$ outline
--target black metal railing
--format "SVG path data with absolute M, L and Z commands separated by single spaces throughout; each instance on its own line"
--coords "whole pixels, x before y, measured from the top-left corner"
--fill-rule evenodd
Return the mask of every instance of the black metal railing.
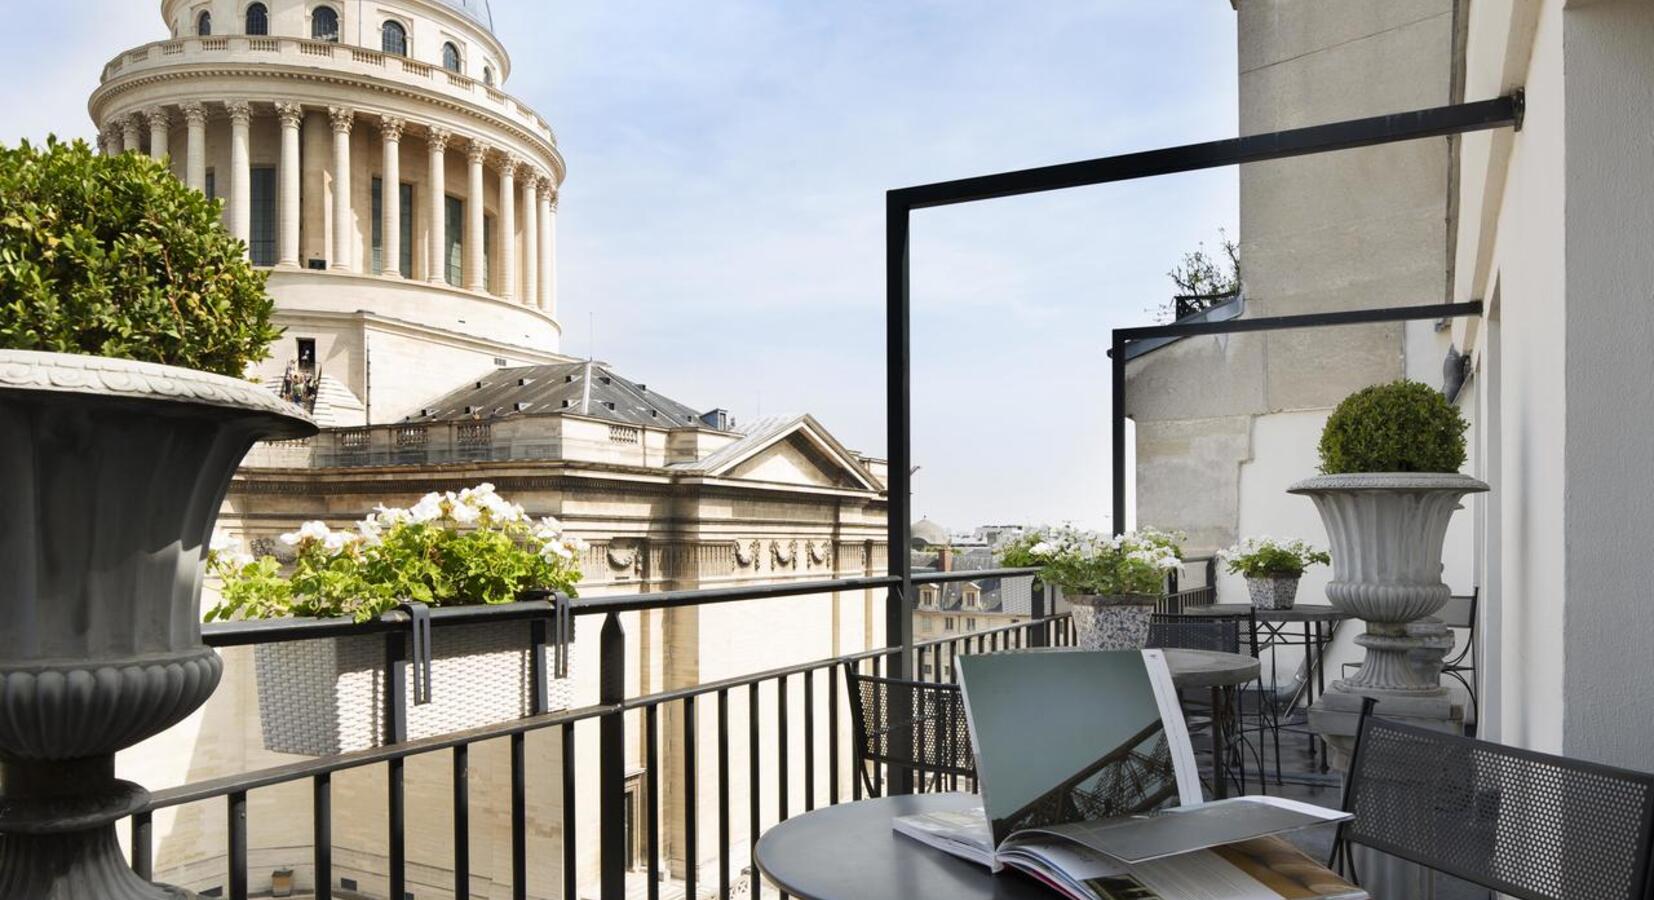
M 154 791 L 147 807 L 131 818 L 132 866 L 144 878 L 154 877 L 155 812 L 191 804 L 222 802 L 228 825 L 225 855 L 226 896 L 246 898 L 249 888 L 248 795 L 259 789 L 310 781 L 313 806 L 311 833 L 314 896 L 329 899 L 339 887 L 334 864 L 333 775 L 379 765 L 385 769 L 387 895 L 402 898 L 409 892 L 405 761 L 445 751 L 451 755 L 453 893 L 467 897 L 473 885 L 470 854 L 472 815 L 470 748 L 486 741 L 508 740 L 512 897 L 530 897 L 528 788 L 532 765 L 526 736 L 555 729 L 561 756 L 561 890 L 535 885 L 536 896 L 580 897 L 580 842 L 596 834 L 600 897 L 624 896 L 628 871 L 627 797 L 628 723 L 643 730 L 641 807 L 633 820 L 645 847 L 634 877 L 646 878 L 645 896 L 660 897 L 663 844 L 672 828 L 684 862 L 678 874 L 686 898 L 702 888 L 701 840 L 715 841 L 717 863 L 705 885 L 726 899 L 747 879 L 755 896 L 759 888 L 747 861 L 762 831 L 798 812 L 862 797 L 862 782 L 854 768 L 847 698 L 840 687 L 842 667 L 849 663 L 875 676 L 894 674 L 905 652 L 914 667 L 905 676 L 917 680 L 927 659 L 938 679 L 960 653 L 1070 644 L 1073 631 L 1066 615 L 1046 615 L 1044 591 L 1036 588 L 1027 620 L 901 647 L 887 646 L 642 696 L 626 697 L 627 647 L 620 614 L 776 598 L 896 588 L 897 576 L 875 576 L 760 586 L 603 597 L 568 604 L 552 598 L 494 607 L 458 607 L 429 610 L 433 628 L 523 619 L 531 622 L 532 714 L 522 718 L 436 737 L 408 740 L 406 720 L 411 615 L 401 610 L 364 623 L 347 620 L 286 620 L 205 625 L 204 641 L 219 648 L 367 634 L 382 635 L 386 645 L 384 745 Z M 545 684 L 563 641 L 572 637 L 569 619 L 600 617 L 598 703 L 573 709 L 551 711 Z M 597 827 L 580 820 L 579 785 L 592 783 L 576 753 L 576 734 L 595 726 L 598 734 Z M 681 815 L 669 822 L 661 817 L 661 756 L 674 749 L 681 769 Z M 700 759 L 710 751 L 716 782 L 715 823 L 702 823 Z M 1032 577 L 1033 569 L 915 575 L 915 584 L 985 577 Z M 739 716 L 745 719 L 747 755 L 743 774 L 731 756 Z M 733 809 L 735 786 L 744 777 L 748 797 L 745 811 Z M 698 734 L 707 705 L 715 737 L 704 743 Z M 872 783 L 904 788 L 873 766 Z M 744 824 L 746 847 L 736 844 Z

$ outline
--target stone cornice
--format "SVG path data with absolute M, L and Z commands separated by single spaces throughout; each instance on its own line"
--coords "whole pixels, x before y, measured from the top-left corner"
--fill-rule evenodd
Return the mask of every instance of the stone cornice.
M 566 177 L 566 165 L 554 141 L 532 132 L 498 113 L 435 93 L 422 91 L 394 82 L 354 73 L 334 73 L 314 68 L 294 69 L 268 63 L 230 64 L 207 67 L 195 65 L 114 77 L 95 90 L 88 103 L 95 121 L 115 119 L 134 113 L 132 108 L 100 116 L 101 109 L 115 104 L 121 96 L 143 87 L 184 82 L 200 82 L 203 88 L 196 95 L 163 102 L 181 104 L 194 101 L 218 101 L 225 91 L 213 85 L 214 81 L 227 78 L 250 78 L 267 83 L 273 81 L 308 82 L 358 90 L 367 90 L 465 115 L 510 136 L 524 146 L 534 148 L 547 159 L 558 183 Z M 484 140 L 497 147 L 498 139 L 479 138 L 465 132 L 455 132 L 466 139 Z M 302 97 L 296 99 L 315 106 L 327 105 L 326 101 Z M 363 109 L 367 114 L 399 111 Z

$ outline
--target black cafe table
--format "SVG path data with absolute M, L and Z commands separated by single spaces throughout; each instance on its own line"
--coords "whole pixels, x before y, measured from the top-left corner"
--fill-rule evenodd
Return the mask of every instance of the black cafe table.
M 1222 762 L 1227 744 L 1226 730 L 1230 724 L 1238 721 L 1237 688 L 1258 678 L 1260 671 L 1260 660 L 1250 655 L 1191 649 L 1167 649 L 1163 651 L 1174 685 L 1180 689 L 1209 689 L 1211 693 L 1212 722 L 1211 727 L 1213 770 L 1212 777 L 1213 799 L 1225 799 L 1228 795 L 1227 780 Z
M 899 816 L 942 811 L 962 812 L 982 805 L 981 797 L 960 792 L 893 796 L 825 807 L 785 821 L 762 834 L 754 854 L 758 870 L 783 893 L 809 900 L 1052 900 L 1052 891 L 1025 876 L 1008 871 L 996 876 L 983 867 L 893 832 L 891 821 Z

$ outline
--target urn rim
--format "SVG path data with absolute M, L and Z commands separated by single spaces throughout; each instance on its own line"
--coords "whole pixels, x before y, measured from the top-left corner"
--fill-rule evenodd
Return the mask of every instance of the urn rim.
M 1294 483 L 1288 489 L 1288 493 L 1306 495 L 1336 491 L 1391 491 L 1446 490 L 1464 493 L 1479 493 L 1491 490 L 1488 484 L 1471 476 L 1458 473 L 1391 472 L 1387 473 L 1350 473 L 1314 476 Z
M 210 406 L 271 416 L 268 439 L 310 437 L 319 432 L 313 417 L 297 406 L 287 402 L 255 382 L 188 368 L 126 359 L 79 354 L 21 350 L 0 350 L 0 394 L 30 392 L 81 395 L 108 399 Z

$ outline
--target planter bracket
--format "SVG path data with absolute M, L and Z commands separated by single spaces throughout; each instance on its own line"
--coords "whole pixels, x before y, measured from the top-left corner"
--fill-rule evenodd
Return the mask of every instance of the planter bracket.
M 408 600 L 397 607 L 409 616 L 412 627 L 411 660 L 415 668 L 412 684 L 412 701 L 415 706 L 430 704 L 431 700 L 432 666 L 431 624 L 429 607 L 421 602 Z

